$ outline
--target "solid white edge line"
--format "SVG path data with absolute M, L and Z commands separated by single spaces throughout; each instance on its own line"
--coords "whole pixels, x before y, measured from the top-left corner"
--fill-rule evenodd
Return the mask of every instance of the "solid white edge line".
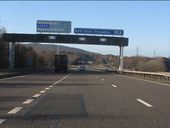
M 18 112 L 22 109 L 24 108 L 22 107 L 17 107 L 13 108 L 10 112 L 9 110 L 8 114 L 16 114 Z
M 35 100 L 33 99 L 28 99 L 24 102 L 22 103 L 24 104 L 28 104 L 32 102 L 33 101 Z
M 138 101 L 148 107 L 154 107 L 152 105 L 146 102 L 141 99 L 135 99 Z
M 111 86 L 116 88 L 117 86 L 112 84 L 113 85 Z
M 0 124 L 4 123 L 6 120 L 7 119 L 0 119 Z
M 38 93 L 41 93 L 42 94 L 46 92 L 47 91 L 43 90 Z
M 170 87 L 170 84 L 163 83 L 149 80 L 144 79 L 140 78 L 133 77 L 121 75 L 118 76 L 120 76 L 129 78 L 143 81 L 157 84 L 166 86 Z
M 36 98 L 40 96 L 42 94 L 36 94 L 32 97 Z

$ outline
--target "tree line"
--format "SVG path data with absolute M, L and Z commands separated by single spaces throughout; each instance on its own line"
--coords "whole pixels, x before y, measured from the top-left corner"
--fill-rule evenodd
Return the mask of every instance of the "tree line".
M 25 45 L 21 44 L 16 44 L 15 47 L 15 68 L 28 68 L 32 69 L 43 68 L 53 68 L 54 66 L 54 56 L 56 53 L 56 51 L 48 49 L 48 46 L 45 47 L 43 44 L 42 47 L 35 48 L 34 46 Z M 161 72 L 170 71 L 170 58 L 160 57 L 154 58 L 150 57 L 138 56 L 134 56 L 130 57 L 124 57 L 124 67 L 125 69 L 141 71 Z M 83 53 L 67 52 L 67 50 L 63 50 L 65 51 L 60 51 L 61 54 L 68 54 L 69 64 L 74 64 L 72 65 L 80 64 L 79 62 L 84 61 L 82 62 L 87 62 L 89 61 L 94 63 L 91 63 L 97 65 L 101 65 L 118 68 L 119 64 L 119 56 L 109 55 L 105 55 L 94 53 L 89 52 Z M 4 42 L 2 43 L 1 41 L 0 46 L 0 68 L 8 68 L 8 43 Z

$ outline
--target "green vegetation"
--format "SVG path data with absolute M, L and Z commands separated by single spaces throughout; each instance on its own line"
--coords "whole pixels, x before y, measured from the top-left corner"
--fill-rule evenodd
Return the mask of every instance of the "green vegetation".
M 148 57 L 136 56 L 134 57 L 125 57 L 124 60 L 125 64 L 124 62 L 124 67 L 127 69 L 135 70 L 140 71 L 158 72 L 161 72 L 170 71 L 170 58 L 160 57 L 155 57 L 157 58 Z
M 15 47 L 15 68 L 25 68 L 32 69 L 53 68 L 54 66 L 54 57 L 57 51 L 57 45 L 52 45 L 32 44 L 16 44 Z M 88 52 L 80 49 L 72 48 L 64 46 L 60 46 L 60 54 L 67 54 L 69 63 L 70 65 L 85 64 L 98 65 L 107 66 L 115 68 L 118 68 L 119 64 L 119 56 L 109 55 L 104 55 L 91 52 Z M 154 58 L 150 57 L 134 56 L 132 57 L 124 57 L 124 67 L 125 69 L 141 71 L 162 72 L 170 71 L 170 58 L 160 57 Z M 0 43 L 0 67 L 3 68 L 8 68 L 8 44 L 6 43 Z

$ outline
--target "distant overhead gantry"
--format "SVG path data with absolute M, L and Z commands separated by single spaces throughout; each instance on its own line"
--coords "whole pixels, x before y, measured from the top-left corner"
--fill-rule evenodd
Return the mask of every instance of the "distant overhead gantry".
M 83 44 L 100 45 L 104 45 L 121 46 L 128 46 L 128 38 L 122 37 L 118 37 L 100 36 L 96 36 L 78 35 L 72 35 L 54 34 L 24 34 L 8 33 L 4 33 L 3 36 L 3 40 L 9 42 L 31 42 L 52 43 L 60 43 L 77 44 Z
M 13 69 L 14 67 L 15 42 L 24 42 L 43 43 L 54 43 L 79 44 L 99 45 L 119 46 L 120 50 L 120 60 L 119 69 L 122 70 L 123 68 L 123 48 L 127 46 L 128 46 L 128 38 L 124 37 L 122 37 L 124 33 L 124 31 L 123 30 L 115 29 L 103 29 L 83 28 L 75 28 L 74 31 L 75 34 L 67 34 L 71 32 L 71 21 L 52 21 L 42 20 L 38 20 L 36 25 L 36 29 L 38 33 L 39 32 L 41 33 L 34 34 L 11 33 L 2 33 L 0 39 L 6 42 L 9 42 L 9 65 L 10 69 Z M 57 34 L 49 34 L 51 33 L 59 33 Z M 117 37 L 113 37 L 113 35 L 117 35 Z M 66 34 L 58 34 L 60 33 L 66 33 Z M 45 32 L 43 35 L 41 32 Z M 106 36 L 106 35 L 110 35 L 111 36 Z

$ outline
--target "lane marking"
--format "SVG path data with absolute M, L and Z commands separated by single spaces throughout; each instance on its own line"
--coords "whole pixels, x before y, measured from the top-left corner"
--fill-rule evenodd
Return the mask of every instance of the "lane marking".
M 40 96 L 42 94 L 36 94 L 32 97 L 36 98 Z
M 33 99 L 29 99 L 24 102 L 22 103 L 25 104 L 29 104 L 33 101 L 35 100 Z
M 42 94 L 46 92 L 47 91 L 43 90 L 38 93 L 41 93 Z
M 100 79 L 103 81 L 105 81 L 105 79 Z
M 68 75 L 62 78 L 61 80 L 63 80 L 72 74 L 68 74 Z
M 50 87 L 49 85 L 50 88 L 55 87 L 51 85 Z
M 5 119 L 0 119 L 0 124 L 1 124 L 7 120 Z
M 18 113 L 22 108 L 23 110 L 23 107 L 15 107 L 15 108 L 8 112 L 8 114 L 14 114 Z
M 154 107 L 152 105 L 146 102 L 141 99 L 135 99 L 138 101 L 148 107 Z
M 27 77 L 28 75 L 28 74 L 26 75 L 22 75 L 9 77 L 8 78 L 4 78 L 0 79 L 0 81 L 3 80 L 1 81 L 6 80 L 18 78 Z M 31 74 L 29 74 L 29 75 L 30 75 Z
M 59 83 L 60 82 L 62 82 L 60 80 L 56 82 L 51 85 L 55 85 Z
M 162 83 L 154 81 L 144 79 L 140 78 L 131 77 L 127 76 L 119 75 L 120 76 L 129 78 L 143 81 L 157 84 L 161 85 L 168 86 L 170 87 L 170 84 Z
M 70 76 L 72 74 L 69 74 L 59 80 L 53 83 L 52 86 L 56 85 L 62 81 L 63 80 Z
M 111 86 L 116 88 L 117 86 L 112 84 L 113 85 Z
M 47 90 L 51 89 L 47 87 L 48 88 L 44 88 Z
M 98 77 L 100 76 L 95 76 Z

